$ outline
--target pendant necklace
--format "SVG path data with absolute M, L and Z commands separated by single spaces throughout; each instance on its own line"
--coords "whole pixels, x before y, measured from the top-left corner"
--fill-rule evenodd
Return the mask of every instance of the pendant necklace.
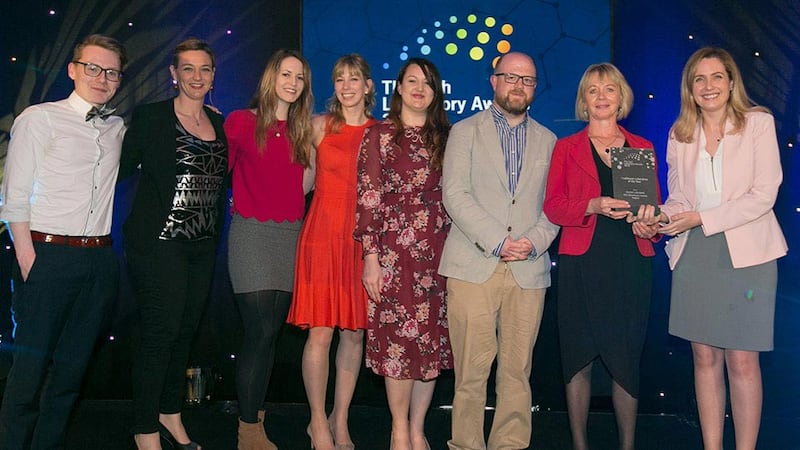
M 613 136 L 609 142 L 605 142 L 598 136 L 591 136 L 590 134 L 589 138 L 594 140 L 601 144 L 604 148 L 605 146 L 604 152 L 608 154 L 609 152 L 610 154 L 610 147 L 621 135 L 618 133 Z
M 178 114 L 191 120 L 194 121 L 196 127 L 199 127 L 200 125 L 200 121 L 198 117 L 194 117 L 191 115 L 187 113 L 181 112 L 177 112 Z

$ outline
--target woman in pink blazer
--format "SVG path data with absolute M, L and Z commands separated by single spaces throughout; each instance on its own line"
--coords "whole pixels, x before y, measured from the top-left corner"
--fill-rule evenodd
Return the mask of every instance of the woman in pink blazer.
M 782 180 L 779 152 L 773 118 L 765 108 L 754 105 L 747 96 L 739 69 L 728 52 L 718 48 L 702 48 L 691 56 L 684 67 L 681 84 L 681 111 L 670 132 L 667 151 L 669 196 L 658 217 L 651 219 L 652 211 L 647 211 L 641 219 L 646 223 L 661 222 L 661 232 L 674 237 L 665 245 L 673 272 L 669 333 L 692 342 L 696 398 L 705 449 L 721 449 L 726 401 L 724 370 L 727 365 L 737 449 L 755 449 L 761 418 L 762 390 L 759 351 L 772 351 L 774 314 L 777 280 L 777 259 L 787 253 L 787 245 L 772 209 Z

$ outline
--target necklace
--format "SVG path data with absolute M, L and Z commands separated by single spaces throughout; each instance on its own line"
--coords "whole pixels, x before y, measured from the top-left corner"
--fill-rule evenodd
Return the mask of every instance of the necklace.
M 614 142 L 622 136 L 618 131 L 614 136 L 612 136 L 610 141 L 605 141 L 598 136 L 589 135 L 590 139 L 594 140 L 603 145 L 601 146 L 606 148 L 604 149 L 605 153 L 610 153 L 610 148 Z
M 199 117 L 195 117 L 187 113 L 176 111 L 178 114 L 186 118 L 190 119 L 194 121 L 196 127 L 200 127 L 200 121 Z
M 703 132 L 706 138 L 707 142 L 711 142 L 712 140 L 718 143 L 720 142 L 724 136 L 724 134 L 721 129 L 718 129 L 712 126 L 708 126 L 704 125 L 703 128 Z
M 724 132 L 726 119 L 724 116 L 723 119 L 719 124 L 715 126 L 712 122 L 703 122 L 703 130 L 705 134 L 707 140 L 714 139 L 717 143 L 721 142 L 724 137 L 725 131 Z

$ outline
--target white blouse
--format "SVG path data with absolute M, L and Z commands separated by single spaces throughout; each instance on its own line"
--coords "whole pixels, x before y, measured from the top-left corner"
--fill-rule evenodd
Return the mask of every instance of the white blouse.
M 695 209 L 697 211 L 702 211 L 713 208 L 721 204 L 722 185 L 723 181 L 722 167 L 722 163 L 724 155 L 724 139 L 719 142 L 715 155 L 713 157 L 707 152 L 706 148 L 707 142 L 704 133 L 700 133 L 700 150 L 696 166 L 696 195 L 697 203 Z

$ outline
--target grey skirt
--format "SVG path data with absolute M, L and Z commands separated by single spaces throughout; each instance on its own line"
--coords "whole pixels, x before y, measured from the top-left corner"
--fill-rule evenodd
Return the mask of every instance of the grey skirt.
M 231 220 L 228 241 L 228 270 L 234 293 L 245 293 L 266 290 L 279 290 L 289 292 L 293 291 L 293 281 L 297 240 L 302 224 L 302 219 L 295 222 L 276 222 L 270 221 L 262 222 L 254 218 L 244 218 L 235 213 Z
M 673 272 L 669 326 L 670 334 L 695 342 L 722 348 L 753 351 L 769 351 L 773 349 L 774 318 L 777 280 L 777 264 L 774 260 L 759 265 L 735 269 L 732 265 L 726 239 L 723 232 L 706 237 L 699 227 L 690 231 L 686 246 Z

